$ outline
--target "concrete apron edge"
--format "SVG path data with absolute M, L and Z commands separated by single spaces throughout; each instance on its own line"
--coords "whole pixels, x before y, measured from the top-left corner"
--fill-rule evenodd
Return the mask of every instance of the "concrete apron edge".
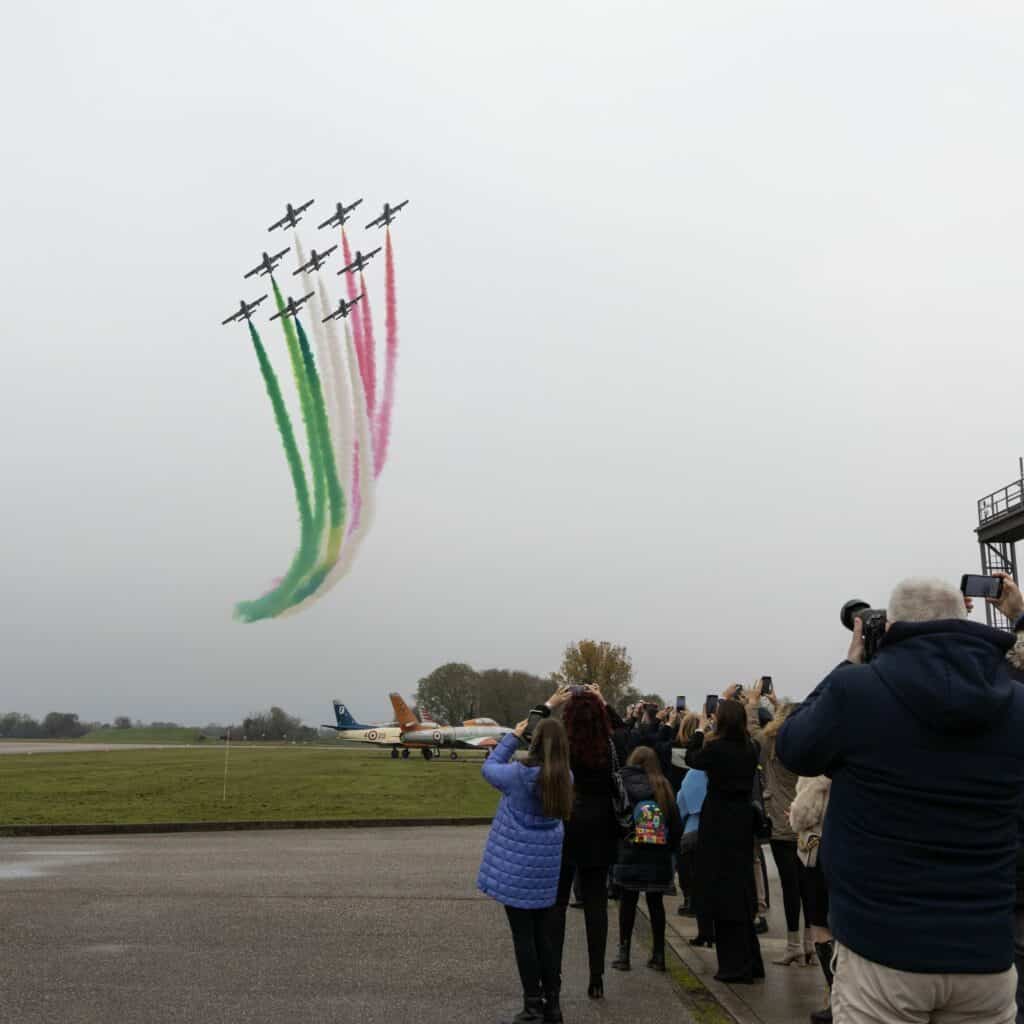
M 255 831 L 301 829 L 335 829 L 473 826 L 491 825 L 492 817 L 469 817 L 463 818 L 357 819 L 344 820 L 328 819 L 265 821 L 211 821 L 189 822 L 58 824 L 0 824 L 0 838 L 25 837 L 91 835 L 165 834 L 172 833 L 234 831 Z

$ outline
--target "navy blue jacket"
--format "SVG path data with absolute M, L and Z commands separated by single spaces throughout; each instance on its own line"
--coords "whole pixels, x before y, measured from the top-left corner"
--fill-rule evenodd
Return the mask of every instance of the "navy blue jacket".
M 1008 970 L 1014 963 L 1013 907 L 1019 812 L 1024 781 L 1024 689 L 1010 679 L 1004 657 L 1015 638 L 983 625 L 957 620 L 893 624 L 876 656 L 866 665 L 841 664 L 789 717 L 777 735 L 776 753 L 785 765 L 802 776 L 829 775 L 833 780 L 820 853 L 829 887 L 831 928 L 837 940 L 864 958 L 895 969 L 923 973 L 992 973 Z

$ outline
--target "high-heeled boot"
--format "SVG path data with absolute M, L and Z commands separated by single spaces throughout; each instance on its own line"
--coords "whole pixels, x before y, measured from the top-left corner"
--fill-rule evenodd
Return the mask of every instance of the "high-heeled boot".
M 789 966 L 793 964 L 804 965 L 804 951 L 801 944 L 799 932 L 789 932 L 787 935 L 787 942 L 786 949 L 781 958 L 773 961 L 776 965 L 783 966 Z
M 611 962 L 611 967 L 617 970 L 624 971 L 628 971 L 631 969 L 630 960 L 630 940 L 620 942 L 617 957 Z
M 810 1013 L 810 1021 L 814 1024 L 831 1024 L 833 1017 L 830 1002 L 834 977 L 831 964 L 834 953 L 834 945 L 832 941 L 815 944 L 818 960 L 827 984 L 829 996 L 829 1004 L 821 1010 Z

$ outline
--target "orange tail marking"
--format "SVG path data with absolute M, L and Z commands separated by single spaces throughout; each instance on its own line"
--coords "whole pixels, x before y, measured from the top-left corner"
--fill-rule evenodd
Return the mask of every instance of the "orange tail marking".
M 413 731 L 419 727 L 419 722 L 400 694 L 392 692 L 389 696 L 394 712 L 397 723 L 402 730 Z

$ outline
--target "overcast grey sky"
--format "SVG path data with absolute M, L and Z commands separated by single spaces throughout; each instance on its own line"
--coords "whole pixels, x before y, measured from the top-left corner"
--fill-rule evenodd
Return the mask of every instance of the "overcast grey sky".
M 3 487 L 0 709 L 199 721 L 236 718 L 274 701 L 316 723 L 339 695 L 365 720 L 388 714 L 386 697 L 448 659 L 548 673 L 567 642 L 586 636 L 627 644 L 643 689 L 691 695 L 771 672 L 780 692 L 802 696 L 846 649 L 837 609 L 851 595 L 882 602 L 901 575 L 976 572 L 975 500 L 1012 480 L 1024 443 L 1019 426 L 1024 155 L 1024 12 L 1012 2 L 519 2 L 126 2 L 56 2 L 6 11 L 0 265 L 4 311 L 0 465 Z M 286 568 L 298 536 L 289 480 L 251 348 L 242 329 L 221 327 L 284 204 L 313 196 L 321 209 L 339 199 L 412 200 L 395 229 L 402 349 L 392 455 L 379 485 L 379 516 L 348 581 L 300 616 L 245 627 L 231 621 L 233 602 L 259 593 Z M 382 313 L 382 266 L 369 280 Z

